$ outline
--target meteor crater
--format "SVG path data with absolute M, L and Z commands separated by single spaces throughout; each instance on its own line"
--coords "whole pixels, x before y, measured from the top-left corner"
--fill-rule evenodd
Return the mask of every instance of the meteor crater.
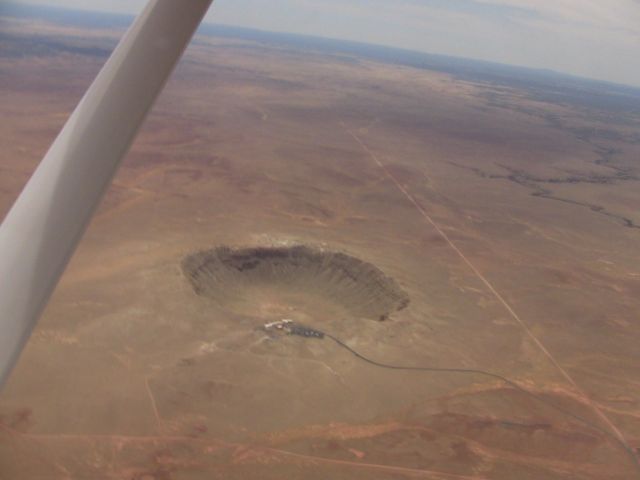
M 265 304 L 279 306 L 284 309 L 307 311 L 330 305 L 348 315 L 375 320 L 386 320 L 389 315 L 406 307 L 409 303 L 409 297 L 393 278 L 387 275 L 374 265 L 350 255 L 303 245 L 292 246 L 233 248 L 224 246 L 191 254 L 182 260 L 182 270 L 197 294 L 211 299 L 223 308 L 244 313 L 257 313 Z

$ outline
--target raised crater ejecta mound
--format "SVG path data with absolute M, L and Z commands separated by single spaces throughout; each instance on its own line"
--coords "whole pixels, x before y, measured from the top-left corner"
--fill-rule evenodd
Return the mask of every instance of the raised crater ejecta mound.
M 391 314 L 407 306 L 410 298 L 399 286 L 396 281 L 371 264 L 344 253 L 327 251 L 306 246 L 234 248 L 223 247 L 188 255 L 182 262 L 183 271 L 197 294 L 210 298 L 221 307 L 244 313 L 264 314 L 266 305 L 279 307 L 280 313 L 284 313 L 288 310 L 299 310 L 309 314 L 342 312 L 357 317 L 379 320 L 384 320 Z

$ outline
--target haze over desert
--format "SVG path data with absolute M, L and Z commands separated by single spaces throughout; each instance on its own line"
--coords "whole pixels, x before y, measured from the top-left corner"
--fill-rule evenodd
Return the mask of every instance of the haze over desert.
M 640 295 L 640 90 L 598 83 L 558 75 L 319 40 L 297 45 L 295 38 L 233 29 L 211 30 L 195 36 L 130 150 L 0 397 L 0 478 L 13 479 L 372 479 L 411 478 L 480 480 L 541 479 L 625 480 L 640 477 L 640 376 L 638 362 Z M 0 213 L 3 217 L 121 35 L 122 27 L 0 16 L 0 112 Z M 263 325 L 287 319 L 330 336 L 318 338 L 265 329 Z M 386 368 L 375 364 L 432 368 L 428 371 Z

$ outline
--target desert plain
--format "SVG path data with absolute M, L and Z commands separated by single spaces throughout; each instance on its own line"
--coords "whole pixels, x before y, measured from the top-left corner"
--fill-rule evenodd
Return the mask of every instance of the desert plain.
M 640 478 L 640 91 L 533 73 L 506 75 L 459 72 L 388 61 L 358 52 L 230 33 L 196 35 L 127 155 L 0 398 L 0 478 L 170 480 L 276 478 L 491 480 Z M 4 216 L 124 30 L 87 26 L 34 18 L 0 18 L 0 84 L 0 218 Z M 264 324 L 288 318 L 331 335 L 369 359 L 389 365 L 430 367 L 441 371 L 392 370 L 366 362 L 330 338 L 308 338 L 264 330 Z

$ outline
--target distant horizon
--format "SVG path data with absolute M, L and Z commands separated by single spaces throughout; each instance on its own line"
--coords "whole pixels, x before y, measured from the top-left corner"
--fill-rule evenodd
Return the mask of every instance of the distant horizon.
M 524 63 L 515 63 L 483 58 L 479 58 L 393 45 L 364 40 L 322 35 L 313 32 L 303 33 L 292 31 L 285 31 L 235 24 L 221 23 L 205 17 L 197 33 L 205 35 L 215 35 L 215 32 L 206 32 L 206 27 L 235 29 L 283 37 L 303 38 L 319 40 L 337 44 L 342 43 L 346 45 L 359 45 L 377 48 L 401 51 L 422 55 L 496 66 L 519 69 L 543 74 L 559 76 L 614 86 L 640 90 L 640 83 L 632 83 L 595 76 L 589 76 L 545 66 L 537 66 Z M 26 8 L 34 16 L 37 8 L 44 8 L 89 15 L 119 17 L 123 20 L 132 21 L 138 13 L 123 11 L 111 11 L 88 8 L 88 5 L 74 6 L 53 4 L 58 2 L 28 1 L 9 1 L 0 6 L 0 16 L 6 15 L 2 8 L 10 9 L 8 15 L 11 15 L 11 7 Z M 44 20 L 50 20 L 44 16 Z
M 633 0 L 612 0 L 605 5 L 595 0 L 399 0 L 391 7 L 381 0 L 275 0 L 265 9 L 265 0 L 216 0 L 203 22 L 276 33 L 287 33 L 358 42 L 426 53 L 564 73 L 578 77 L 640 88 L 640 64 L 628 60 L 636 57 L 640 31 L 640 3 Z M 97 0 L 88 4 L 79 0 L 18 0 L 20 4 L 60 7 L 72 10 L 97 11 L 130 15 L 139 13 L 146 0 Z

